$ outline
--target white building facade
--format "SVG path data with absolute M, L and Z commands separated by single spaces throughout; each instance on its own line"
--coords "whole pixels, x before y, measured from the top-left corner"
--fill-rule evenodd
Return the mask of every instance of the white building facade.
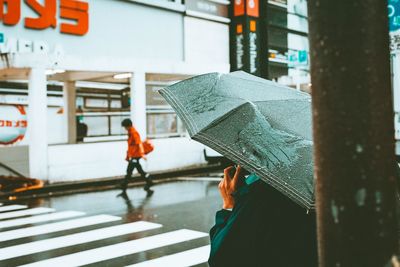
M 156 150 L 149 155 L 144 167 L 150 172 L 170 170 L 205 164 L 202 145 L 189 139 L 181 123 L 171 109 L 156 93 L 157 89 L 188 77 L 210 72 L 229 72 L 229 22 L 227 11 L 229 0 L 192 0 L 185 3 L 179 0 L 120 1 L 116 0 L 76 1 L 76 6 L 61 6 L 61 1 L 54 0 L 55 7 L 43 5 L 45 11 L 40 14 L 21 0 L 18 15 L 10 5 L 4 10 L 3 19 L 0 23 L 0 136 L 7 130 L 1 127 L 1 121 L 8 121 L 10 105 L 21 105 L 26 112 L 27 126 L 23 139 L 13 143 L 0 145 L 0 162 L 27 176 L 44 180 L 52 183 L 104 178 L 123 175 L 125 171 L 126 138 L 120 125 L 121 119 L 130 117 L 143 138 L 152 138 Z M 83 121 L 87 126 L 87 133 L 83 140 L 77 141 L 77 124 Z

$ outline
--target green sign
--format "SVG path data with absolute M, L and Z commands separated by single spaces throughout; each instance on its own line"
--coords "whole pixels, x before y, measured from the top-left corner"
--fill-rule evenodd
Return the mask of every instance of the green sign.
M 0 44 L 4 43 L 4 34 L 2 33 L 0 33 Z

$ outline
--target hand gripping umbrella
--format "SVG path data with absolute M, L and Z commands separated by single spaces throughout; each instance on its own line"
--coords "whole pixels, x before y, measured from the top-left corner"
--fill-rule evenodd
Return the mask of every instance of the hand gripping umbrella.
M 161 94 L 175 110 L 186 126 L 191 138 L 213 149 L 252 172 L 256 173 L 260 178 L 287 196 L 294 201 L 307 209 L 314 209 L 314 183 L 313 178 L 311 100 L 309 95 L 264 79 L 259 78 L 244 72 L 236 72 L 228 74 L 212 73 L 198 76 L 175 84 L 160 90 Z

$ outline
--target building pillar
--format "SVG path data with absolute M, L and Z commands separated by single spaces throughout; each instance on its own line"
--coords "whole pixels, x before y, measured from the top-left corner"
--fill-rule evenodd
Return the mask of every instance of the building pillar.
M 64 82 L 63 90 L 64 110 L 64 120 L 66 124 L 67 139 L 67 143 L 72 144 L 76 143 L 77 139 L 77 131 L 76 126 L 77 128 L 76 119 L 76 89 L 75 82 L 73 81 L 68 81 Z
M 28 87 L 28 122 L 29 144 L 29 173 L 30 177 L 44 180 L 48 180 L 48 138 L 47 115 L 47 80 L 44 68 L 34 68 L 30 71 Z
M 398 234 L 396 222 L 396 166 L 394 153 L 393 104 L 391 96 L 388 15 L 387 1 L 377 0 L 354 0 L 350 1 L 308 0 L 311 59 L 314 146 L 319 256 L 320 267 L 339 266 L 343 267 L 364 266 L 391 266 L 391 259 L 398 251 Z
M 146 139 L 147 133 L 147 128 L 146 105 L 146 78 L 144 72 L 135 72 L 132 76 L 130 82 L 130 95 L 131 115 L 131 119 L 135 127 L 141 135 L 142 140 Z

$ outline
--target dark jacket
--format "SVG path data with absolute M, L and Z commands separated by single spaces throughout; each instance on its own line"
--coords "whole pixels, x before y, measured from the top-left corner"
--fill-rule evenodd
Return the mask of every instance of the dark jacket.
M 296 204 L 281 193 L 259 180 L 249 185 L 243 185 L 235 195 L 235 206 L 232 211 L 221 210 L 216 213 L 216 225 L 210 230 L 211 244 L 211 251 L 209 261 L 210 267 L 219 266 L 243 266 L 248 267 L 252 266 L 273 267 L 312 267 L 317 266 L 316 220 L 314 211 L 308 214 L 305 209 Z

